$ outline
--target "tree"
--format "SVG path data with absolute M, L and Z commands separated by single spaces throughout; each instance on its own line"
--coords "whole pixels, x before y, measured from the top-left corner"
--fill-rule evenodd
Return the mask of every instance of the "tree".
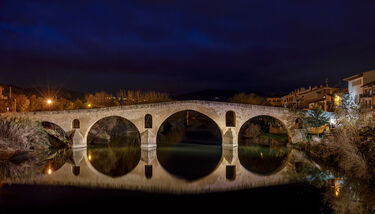
M 93 95 L 94 94 L 89 94 L 86 98 L 87 103 L 89 103 L 94 107 L 107 107 L 111 106 L 111 101 L 112 95 L 109 94 L 103 91 L 102 92 L 98 92 Z
M 228 101 L 230 102 L 237 103 L 251 104 L 256 105 L 266 105 L 267 103 L 266 99 L 262 97 L 257 95 L 254 93 L 247 94 L 243 93 L 242 93 L 234 95 L 232 98 L 231 97 Z
M 23 112 L 25 112 L 29 110 L 30 101 L 25 95 L 21 94 L 22 95 L 17 95 L 15 99 L 16 107 L 16 111 Z
M 59 100 L 58 98 L 55 109 L 58 110 L 70 110 L 74 109 L 74 103 L 69 100 L 68 100 L 64 98 L 60 98 Z
M 308 111 L 305 119 L 308 125 L 309 125 L 312 127 L 320 127 L 330 122 L 330 118 L 327 113 L 322 110 L 321 108 L 317 107 L 313 109 L 309 111 Z
M 81 109 L 87 107 L 85 106 L 83 101 L 79 99 L 76 99 L 74 103 L 74 109 Z
M 125 105 L 129 105 L 143 103 L 148 103 L 161 102 L 170 101 L 171 100 L 167 94 L 159 92 L 152 91 L 146 92 L 127 90 L 129 91 L 122 90 L 117 93 L 117 95 L 121 104 Z M 114 105 L 118 105 L 117 104 L 114 100 Z

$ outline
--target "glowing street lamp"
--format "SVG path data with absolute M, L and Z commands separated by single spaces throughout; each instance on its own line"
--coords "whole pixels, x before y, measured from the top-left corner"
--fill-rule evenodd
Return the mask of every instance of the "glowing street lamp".
M 46 102 L 48 106 L 48 110 L 50 110 L 50 108 L 53 103 L 52 99 L 47 99 Z
M 87 105 L 89 109 L 90 108 L 93 106 L 90 104 Z

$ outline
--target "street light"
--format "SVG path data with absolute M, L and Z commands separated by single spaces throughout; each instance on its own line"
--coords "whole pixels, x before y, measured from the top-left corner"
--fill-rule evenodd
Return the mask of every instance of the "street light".
M 52 99 L 47 99 L 46 102 L 48 106 L 48 110 L 50 111 L 50 108 L 53 102 Z
M 91 108 L 92 105 L 90 104 L 86 105 L 89 107 L 87 108 Z

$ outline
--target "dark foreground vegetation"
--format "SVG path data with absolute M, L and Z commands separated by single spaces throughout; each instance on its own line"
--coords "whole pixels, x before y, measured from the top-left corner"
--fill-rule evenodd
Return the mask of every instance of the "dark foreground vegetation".
M 375 213 L 375 126 L 373 113 L 360 108 L 360 106 L 355 103 L 351 97 L 348 96 L 344 98 L 341 106 L 335 114 L 335 126 L 330 133 L 324 133 L 312 138 L 307 138 L 306 142 L 301 142 L 293 147 L 305 151 L 306 155 L 320 165 L 320 172 L 330 172 L 336 178 L 334 192 L 333 196 L 328 194 L 326 195 L 326 199 L 331 205 L 335 213 Z M 305 122 L 312 127 L 315 122 L 316 127 L 326 122 L 327 118 L 321 113 L 310 114 Z
M 27 119 L 20 118 L 14 117 L 0 117 L 0 160 L 9 160 L 15 162 L 19 162 L 22 160 L 27 160 L 30 154 L 36 153 L 40 151 L 46 151 L 58 149 L 63 148 L 68 148 L 70 144 L 70 140 L 68 136 L 50 127 L 45 127 L 42 123 L 31 121 Z

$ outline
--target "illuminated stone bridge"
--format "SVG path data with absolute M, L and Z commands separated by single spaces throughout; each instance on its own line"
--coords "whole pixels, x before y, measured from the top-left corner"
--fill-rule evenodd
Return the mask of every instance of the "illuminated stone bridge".
M 66 132 L 74 130 L 73 145 L 74 148 L 87 147 L 87 136 L 92 126 L 101 119 L 113 116 L 122 117 L 133 123 L 138 130 L 141 136 L 141 149 L 152 149 L 156 148 L 156 137 L 159 129 L 165 120 L 175 113 L 188 110 L 192 110 L 198 112 L 207 116 L 214 121 L 221 132 L 223 147 L 236 147 L 238 144 L 238 135 L 242 126 L 251 119 L 258 116 L 270 116 L 280 121 L 285 127 L 289 136 L 289 140 L 292 144 L 298 142 L 300 137 L 300 132 L 294 129 L 295 125 L 294 121 L 289 121 L 291 112 L 287 109 L 277 107 L 230 103 L 206 101 L 176 101 L 163 103 L 145 104 L 114 107 L 59 111 L 53 111 L 21 113 L 15 115 L 25 117 L 36 121 L 53 123 L 59 126 Z

